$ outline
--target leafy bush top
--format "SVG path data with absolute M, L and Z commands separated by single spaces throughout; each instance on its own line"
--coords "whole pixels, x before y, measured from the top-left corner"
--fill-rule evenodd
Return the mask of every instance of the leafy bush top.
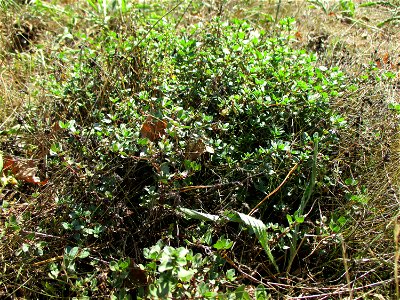
M 52 134 L 43 146 L 49 149 L 48 169 L 53 176 L 50 181 L 57 185 L 56 200 L 64 212 L 57 221 L 70 242 L 78 246 L 66 249 L 67 260 L 62 264 L 51 263 L 50 277 L 54 279 L 84 270 L 84 264 L 75 264 L 75 260 L 87 259 L 91 243 L 97 239 L 106 240 L 109 247 L 119 253 L 122 241 L 139 242 L 141 249 L 152 246 L 160 238 L 172 240 L 171 234 L 155 225 L 181 220 L 187 226 L 197 226 L 193 232 L 184 234 L 174 243 L 201 244 L 207 249 L 212 245 L 212 237 L 205 239 L 212 232 L 201 222 L 215 221 L 214 234 L 219 237 L 223 227 L 229 234 L 233 227 L 228 223 L 237 223 L 257 236 L 274 270 L 288 265 L 287 261 L 278 266 L 271 251 L 283 251 L 296 244 L 305 203 L 310 197 L 316 182 L 321 186 L 328 166 L 325 160 L 337 145 L 336 129 L 343 124 L 343 119 L 331 110 L 331 100 L 343 90 L 344 75 L 337 69 L 317 65 L 316 56 L 291 47 L 293 18 L 280 21 L 281 34 L 274 36 L 241 20 L 223 22 L 217 19 L 209 23 L 178 30 L 171 24 L 159 21 L 146 26 L 137 24 L 136 31 L 114 31 L 107 26 L 91 36 L 72 31 L 70 38 L 82 41 L 78 48 L 66 48 L 52 58 L 64 69 L 61 77 L 54 66 L 54 79 L 42 82 L 52 100 L 43 104 L 43 108 L 51 113 L 30 118 L 36 123 L 26 125 L 32 132 L 44 125 Z M 153 261 L 144 268 L 157 278 L 158 286 L 151 285 L 151 293 L 160 297 L 171 294 L 179 283 L 185 288 L 185 295 L 199 293 L 196 288 L 185 286 L 200 269 L 208 270 L 211 261 L 223 261 L 220 251 L 233 245 L 223 238 L 215 244 L 218 255 L 203 260 L 185 248 L 164 247 L 164 254 L 152 258 L 147 249 L 144 255 Z M 115 290 L 126 288 L 125 279 L 129 277 L 130 262 L 123 260 L 109 265 L 113 274 L 109 283 Z M 289 173 L 290 178 L 278 192 L 259 208 L 257 218 L 248 216 L 266 195 L 280 185 Z M 115 253 L 106 247 L 96 253 L 101 257 L 115 258 Z M 209 295 L 215 295 L 216 286 L 197 281 Z M 83 279 L 77 277 L 71 289 L 77 294 Z M 188 218 L 203 220 L 199 223 L 181 219 L 182 213 Z M 246 247 L 246 240 L 236 244 L 236 249 Z M 175 256 L 177 265 L 170 267 L 170 258 Z M 166 277 L 168 290 L 160 288 Z M 92 271 L 101 273 L 101 268 L 94 266 Z M 233 277 L 230 271 L 224 273 L 224 277 Z M 275 239 L 275 248 L 268 246 Z M 38 109 L 26 113 L 35 114 Z M 85 254 L 82 258 L 79 246 Z

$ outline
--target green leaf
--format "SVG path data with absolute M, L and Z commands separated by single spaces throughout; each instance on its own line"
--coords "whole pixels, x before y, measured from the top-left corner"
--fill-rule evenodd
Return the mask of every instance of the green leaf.
M 203 235 L 202 239 L 207 245 L 211 245 L 212 241 L 212 230 L 210 229 Z
M 11 215 L 9 219 L 9 225 L 12 229 L 12 230 L 16 231 L 20 230 L 20 226 L 18 224 L 17 219 L 15 215 Z
M 387 78 L 392 79 L 396 78 L 396 73 L 390 71 L 383 74 L 387 77 Z
M 226 271 L 226 278 L 230 281 L 234 281 L 237 277 L 235 275 L 235 269 L 230 269 Z
M 86 0 L 89 5 L 97 12 L 98 10 L 98 8 L 96 4 L 91 0 Z
M 149 248 L 145 248 L 143 251 L 144 257 L 147 259 L 154 260 L 158 259 L 161 254 L 162 251 L 161 250 L 163 246 L 163 244 L 161 240 L 159 241 L 158 241 L 156 245 L 152 246 L 149 250 Z
M 239 286 L 235 291 L 235 295 L 237 300 L 241 299 L 242 300 L 251 300 L 251 298 L 247 291 L 245 290 L 245 286 L 243 285 L 241 286 Z
M 65 251 L 67 256 L 72 259 L 73 259 L 77 256 L 79 249 L 79 247 L 70 247 L 68 246 Z
M 209 291 L 207 292 L 202 294 L 205 298 L 210 299 L 215 299 L 218 295 L 218 293 L 213 291 Z M 223 299 L 222 297 L 221 299 Z
M 86 248 L 84 248 L 84 250 L 83 248 L 79 254 L 79 258 L 83 259 L 84 258 L 88 257 L 90 254 L 89 250 Z
M 43 256 L 44 253 L 43 248 L 48 244 L 42 241 L 35 244 L 35 245 L 37 253 L 39 256 Z
M 181 266 L 185 266 L 187 263 L 186 256 L 189 252 L 189 250 L 183 247 L 179 247 L 181 248 L 176 249 L 177 257 L 176 261 L 177 265 Z
M 62 221 L 62 225 L 64 229 L 68 230 L 69 229 L 73 229 L 73 225 L 71 223 L 63 222 Z
M 368 2 L 362 3 L 358 6 L 360 7 L 365 7 L 374 6 L 378 4 L 378 2 L 372 1 L 370 2 Z
M 350 200 L 357 202 L 361 204 L 367 204 L 369 200 L 369 197 L 366 195 L 361 194 L 359 195 L 352 195 L 350 198 Z
M 186 282 L 190 281 L 195 273 L 195 270 L 186 270 L 182 268 L 178 270 L 178 278 L 184 282 Z
M 58 123 L 60 127 L 60 128 L 64 129 L 68 128 L 68 124 L 67 126 L 68 123 L 64 123 L 64 122 L 60 120 Z
M 167 296 L 173 289 L 175 285 L 176 287 L 177 281 L 176 279 L 169 276 L 169 274 L 162 274 L 159 279 L 158 281 L 157 288 L 157 295 L 159 298 L 157 299 L 165 299 L 169 298 Z
M 338 218 L 337 222 L 341 225 L 339 226 L 344 226 L 346 224 L 347 220 L 344 216 L 340 216 L 342 217 Z
M 389 1 L 369 1 L 371 2 L 360 3 L 359 7 L 366 7 L 378 5 L 382 5 L 387 6 L 393 8 L 397 8 L 395 4 L 393 4 Z
M 127 11 L 127 9 L 126 0 L 120 0 L 120 4 L 121 10 L 122 13 L 126 13 Z
M 58 268 L 57 264 L 53 263 L 51 263 L 49 267 L 50 270 L 49 277 L 53 279 L 57 278 L 60 272 L 60 270 Z
M 15 215 L 11 215 L 9 219 L 10 224 L 14 225 L 15 224 L 16 226 L 17 222 L 17 219 Z
M 256 236 L 266 253 L 271 262 L 279 273 L 279 269 L 274 258 L 270 248 L 269 245 L 269 235 L 267 232 L 267 228 L 265 224 L 260 220 L 248 215 L 238 212 L 234 212 L 234 214 L 229 216 L 234 217 L 230 219 L 234 222 L 238 218 L 240 219 L 242 223 L 243 223 L 254 232 Z
M 397 113 L 400 113 L 400 104 L 394 103 L 389 103 L 388 105 L 389 109 L 395 110 Z
M 3 168 L 3 157 L 1 151 L 0 153 L 0 172 L 2 172 Z
M 290 226 L 293 222 L 293 219 L 291 215 L 287 214 L 286 217 L 288 221 L 288 222 Z
M 222 237 L 212 246 L 218 250 L 220 250 L 224 249 L 224 250 L 232 248 L 233 242 L 230 240 Z
M 117 262 L 113 261 L 112 260 L 109 264 L 110 270 L 114 272 L 119 270 L 119 266 Z
M 255 299 L 258 300 L 265 300 L 270 299 L 269 295 L 267 294 L 265 286 L 262 285 L 258 285 L 255 292 Z
M 125 260 L 120 260 L 118 263 L 119 268 L 122 270 L 124 270 L 128 268 L 130 264 L 130 262 L 129 258 Z
M 219 216 L 206 213 L 199 212 L 195 210 L 184 208 L 180 207 L 182 208 L 177 208 L 188 218 L 193 219 L 197 219 L 205 221 L 215 221 L 219 220 L 220 217 Z
M 29 244 L 23 243 L 22 246 L 22 251 L 26 253 L 27 252 L 29 251 Z
M 162 273 L 166 271 L 171 270 L 173 269 L 175 264 L 172 259 L 173 258 L 172 251 L 175 249 L 169 249 L 173 247 L 166 246 L 162 255 L 160 258 L 160 264 L 158 268 L 159 272 Z
M 173 266 L 167 261 L 162 261 L 158 268 L 158 270 L 160 273 L 164 273 L 165 272 L 173 269 Z
M 352 178 L 347 178 L 345 181 L 346 185 L 349 185 L 354 186 L 358 184 L 358 181 Z

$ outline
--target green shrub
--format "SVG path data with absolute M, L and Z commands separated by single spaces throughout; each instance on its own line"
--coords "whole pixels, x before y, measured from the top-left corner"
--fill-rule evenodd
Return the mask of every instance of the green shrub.
M 204 259 L 200 253 L 195 254 L 186 248 L 182 247 L 176 248 L 169 246 L 164 246 L 160 240 L 158 243 L 149 249 L 144 249 L 145 258 L 151 261 L 147 264 L 145 268 L 154 279 L 153 283 L 149 285 L 149 289 L 148 294 L 151 299 L 243 299 L 251 299 L 249 294 L 244 285 L 240 286 L 235 289 L 227 289 L 226 285 L 234 284 L 237 277 L 234 269 L 227 269 L 225 272 L 220 269 L 225 264 L 225 260 L 218 254 L 211 254 L 210 246 L 203 246 L 210 252 Z M 263 285 L 259 285 L 254 294 L 254 299 L 270 299 Z M 220 244 L 227 242 L 225 239 L 220 239 L 213 247 L 221 251 Z M 230 247 L 224 247 L 224 249 L 229 249 Z M 232 247 L 233 243 L 229 242 Z
M 302 237 L 305 206 L 312 195 L 320 193 L 323 186 L 329 183 L 328 158 L 337 148 L 337 130 L 345 121 L 331 109 L 331 100 L 342 92 L 344 76 L 340 70 L 318 65 L 315 55 L 291 48 L 294 20 L 289 18 L 279 21 L 280 34 L 274 36 L 241 20 L 226 22 L 216 19 L 208 24 L 201 23 L 177 30 L 173 24 L 150 18 L 145 22 L 136 24 L 136 30 L 114 31 L 111 23 L 98 28 L 98 33 L 88 36 L 81 32 L 71 32 L 71 38 L 82 41 L 78 48 L 66 48 L 52 57 L 55 66 L 61 65 L 64 73 L 59 77 L 55 69 L 52 80 L 44 79 L 43 85 L 49 93 L 50 100 L 27 112 L 34 121 L 28 128 L 33 132 L 45 129 L 52 133 L 43 146 L 50 150 L 47 164 L 50 180 L 57 189 L 57 206 L 63 210 L 55 222 L 71 246 L 65 247 L 63 263 L 50 265 L 50 279 L 42 287 L 50 295 L 57 293 L 54 285 L 66 295 L 93 296 L 100 294 L 98 278 L 102 272 L 108 274 L 106 291 L 121 298 L 145 283 L 126 284 L 129 273 L 129 256 L 125 251 L 125 242 L 138 243 L 140 249 L 148 248 L 141 259 L 153 281 L 149 288 L 150 297 L 216 297 L 220 291 L 227 292 L 226 282 L 233 281 L 235 295 L 247 293 L 241 283 L 232 279 L 232 271 L 226 270 L 225 257 L 214 254 L 205 257 L 189 248 L 196 244 L 205 244 L 205 236 L 220 237 L 224 231 L 236 243 L 232 251 L 243 251 L 253 240 L 253 233 L 266 251 L 266 264 L 277 270 L 291 266 L 295 253 L 290 253 L 290 260 L 281 260 L 278 265 L 274 258 L 286 253 Z M 172 234 L 178 226 L 193 226 L 198 229 L 180 236 Z M 107 246 L 89 253 L 90 244 L 104 240 Z M 198 225 L 198 210 L 204 214 L 206 221 L 217 221 L 210 225 Z M 251 255 L 260 255 L 257 246 L 244 259 L 243 263 L 252 262 Z M 275 194 L 259 206 L 260 200 L 279 186 Z M 171 246 L 152 245 L 159 239 L 170 242 Z M 186 219 L 181 216 L 185 207 L 193 214 Z M 216 243 L 217 253 L 226 246 Z M 103 266 L 104 260 L 119 262 Z M 185 243 L 187 247 L 172 247 L 178 243 Z M 241 231 L 250 233 L 238 239 Z M 34 115 L 41 109 L 46 112 L 42 115 Z M 261 290 L 260 299 L 268 297 Z
M 105 166 L 111 155 L 117 160 L 139 157 L 155 167 L 155 190 L 160 193 L 184 188 L 191 185 L 212 185 L 223 193 L 217 198 L 209 197 L 203 204 L 207 210 L 218 207 L 229 188 L 218 188 L 218 185 L 237 186 L 229 198 L 229 206 L 238 208 L 243 202 L 253 207 L 264 192 L 275 188 L 294 164 L 302 162 L 301 173 L 283 189 L 293 199 L 299 199 L 307 183 L 314 135 L 319 135 L 321 154 L 329 155 L 337 139 L 335 129 L 344 122 L 331 111 L 330 100 L 342 90 L 343 74 L 337 70 L 315 65 L 316 56 L 290 48 L 290 36 L 285 32 L 277 37 L 267 37 L 266 32 L 254 29 L 244 22 L 237 20 L 232 23 L 214 22 L 204 29 L 200 25 L 173 35 L 171 26 L 160 22 L 145 38 L 119 37 L 111 31 L 99 41 L 87 40 L 89 44 L 80 51 L 68 80 L 61 88 L 59 108 L 67 118 L 64 122 L 75 124 L 68 129 L 72 135 L 80 138 L 71 141 L 66 149 L 72 147 L 84 157 L 91 146 L 90 157 L 102 161 Z M 156 132 L 156 139 L 143 136 L 143 126 L 162 121 L 167 126 Z M 293 20 L 281 20 L 282 27 L 289 29 Z M 171 203 L 169 197 L 175 198 L 177 193 L 168 193 L 165 203 Z M 150 126 L 147 131 L 155 130 Z

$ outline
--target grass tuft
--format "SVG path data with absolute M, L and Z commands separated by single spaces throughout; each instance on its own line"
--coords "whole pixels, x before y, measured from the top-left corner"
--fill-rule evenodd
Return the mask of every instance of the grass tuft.
M 58 297 L 138 299 L 313 298 L 399 298 L 399 150 L 400 84 L 398 48 L 398 1 L 379 2 L 339 1 L 138 1 L 52 1 L 0 1 L 0 143 L 1 255 L 0 296 L 12 298 Z

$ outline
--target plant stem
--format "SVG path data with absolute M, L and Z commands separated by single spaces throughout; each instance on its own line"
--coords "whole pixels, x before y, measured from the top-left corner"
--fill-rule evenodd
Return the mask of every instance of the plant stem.
M 300 216 L 302 215 L 307 204 L 313 192 L 315 184 L 318 149 L 318 143 L 319 141 L 317 136 L 314 140 L 314 145 L 313 162 L 310 182 L 309 183 L 304 193 L 298 210 L 297 211 L 297 215 Z M 300 224 L 297 224 L 294 229 L 294 232 L 290 249 L 290 256 L 289 263 L 287 269 L 287 273 L 289 273 L 293 262 L 298 250 L 297 249 L 297 242 Z

